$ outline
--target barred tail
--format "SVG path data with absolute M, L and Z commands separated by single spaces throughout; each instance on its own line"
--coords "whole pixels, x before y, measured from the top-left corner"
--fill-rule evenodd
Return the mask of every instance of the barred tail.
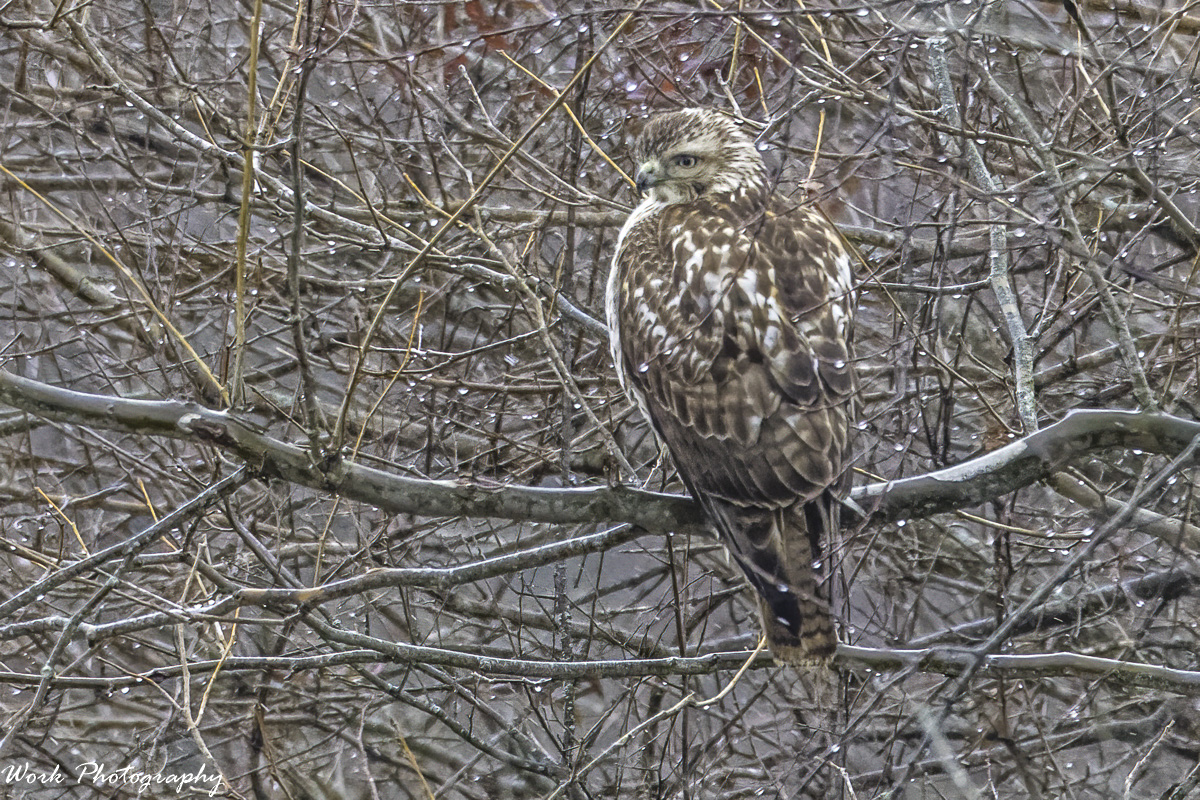
M 759 595 L 764 632 L 773 653 L 779 660 L 796 665 L 810 665 L 822 663 L 832 657 L 836 644 L 828 598 L 820 582 L 822 539 L 827 539 L 837 528 L 839 507 L 831 492 L 826 492 L 815 500 L 780 509 L 743 508 L 709 498 L 703 502 L 733 556 Z

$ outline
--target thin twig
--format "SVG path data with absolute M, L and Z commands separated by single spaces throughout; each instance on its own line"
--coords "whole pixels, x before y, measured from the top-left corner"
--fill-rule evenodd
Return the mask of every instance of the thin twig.
M 1033 380 L 1033 350 L 1021 313 L 1011 273 L 1008 252 L 1009 248 L 1006 226 L 995 220 L 989 227 L 989 282 L 995 295 L 1013 347 L 1013 371 L 1018 414 L 1026 434 L 1038 429 L 1038 421 L 1035 386 Z M 961 128 L 963 124 L 951 81 L 946 55 L 947 38 L 938 36 L 928 43 L 931 70 L 942 104 L 942 112 L 953 126 Z M 1002 190 L 992 175 L 974 141 L 964 137 L 959 140 L 973 180 L 985 193 L 988 204 L 1000 210 L 994 202 Z

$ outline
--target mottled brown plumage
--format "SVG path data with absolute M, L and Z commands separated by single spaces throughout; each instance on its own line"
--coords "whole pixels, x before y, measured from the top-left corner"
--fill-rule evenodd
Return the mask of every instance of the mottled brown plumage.
M 792 663 L 818 663 L 832 654 L 835 644 L 826 591 L 819 583 L 821 542 L 838 526 L 838 495 L 846 490 L 850 421 L 854 381 L 849 341 L 852 312 L 850 259 L 834 228 L 818 213 L 770 193 L 762 160 L 752 138 L 736 123 L 713 110 L 689 109 L 651 119 L 637 140 L 638 188 L 648 193 L 622 229 L 608 285 L 607 310 L 615 361 L 624 386 L 668 448 L 685 483 L 703 507 L 761 599 L 764 629 L 775 656 Z

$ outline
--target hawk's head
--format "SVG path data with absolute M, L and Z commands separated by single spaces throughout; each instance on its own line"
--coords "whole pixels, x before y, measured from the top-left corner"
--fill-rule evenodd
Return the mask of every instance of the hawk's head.
M 635 151 L 638 167 L 636 178 L 639 194 L 649 193 L 654 200 L 667 204 L 690 202 L 703 195 L 759 188 L 765 185 L 765 167 L 752 137 L 733 120 L 714 110 L 693 108 L 661 115 L 649 121 L 635 142 Z

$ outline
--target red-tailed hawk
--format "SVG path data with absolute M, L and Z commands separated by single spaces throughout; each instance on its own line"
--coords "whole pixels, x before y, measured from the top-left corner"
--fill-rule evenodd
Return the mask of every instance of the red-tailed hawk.
M 836 231 L 819 213 L 772 194 L 755 140 L 736 122 L 713 110 L 689 109 L 652 118 L 636 141 L 637 185 L 644 197 L 621 230 L 608 284 L 606 303 L 614 357 L 622 383 L 672 455 L 682 479 L 699 502 L 760 597 L 764 630 L 774 655 L 788 663 L 809 664 L 826 660 L 836 647 L 826 590 L 819 582 L 821 543 L 838 526 L 838 495 L 847 489 L 851 407 L 855 386 L 850 348 L 853 278 L 850 258 Z

